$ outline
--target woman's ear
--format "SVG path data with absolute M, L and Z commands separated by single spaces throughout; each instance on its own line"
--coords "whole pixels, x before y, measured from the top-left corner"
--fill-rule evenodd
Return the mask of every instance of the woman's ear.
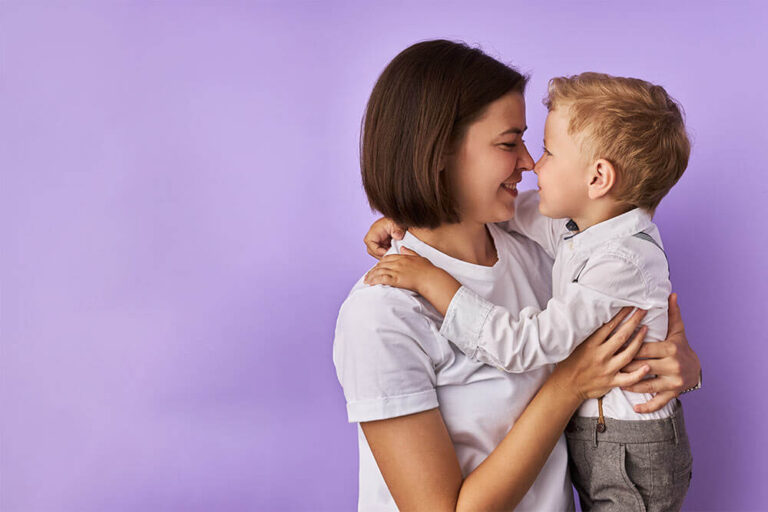
M 598 159 L 593 164 L 589 176 L 588 193 L 590 199 L 597 199 L 606 196 L 615 185 L 616 181 L 616 173 L 613 165 L 608 161 L 604 159 Z

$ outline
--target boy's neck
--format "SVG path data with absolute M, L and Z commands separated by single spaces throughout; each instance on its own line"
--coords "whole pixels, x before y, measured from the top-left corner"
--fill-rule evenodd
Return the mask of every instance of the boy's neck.
M 410 228 L 409 231 L 420 240 L 448 256 L 470 263 L 486 266 L 493 266 L 498 259 L 496 249 L 491 236 L 485 224 L 466 221 L 453 224 L 444 224 L 434 229 L 422 228 Z
M 603 198 L 590 202 L 584 210 L 578 215 L 571 218 L 577 224 L 579 233 L 595 225 L 623 214 L 633 209 L 633 206 L 617 202 L 609 198 Z

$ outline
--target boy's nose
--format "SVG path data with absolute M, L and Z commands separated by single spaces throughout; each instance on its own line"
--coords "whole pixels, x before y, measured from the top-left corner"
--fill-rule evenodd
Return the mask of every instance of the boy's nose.
M 542 157 L 537 161 L 532 169 L 534 173 L 538 176 L 539 172 L 538 171 L 539 166 L 541 163 L 544 157 L 542 154 Z

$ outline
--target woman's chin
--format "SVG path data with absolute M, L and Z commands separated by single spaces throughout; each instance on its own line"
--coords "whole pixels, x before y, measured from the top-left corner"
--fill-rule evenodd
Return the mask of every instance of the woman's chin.
M 493 220 L 486 221 L 486 223 L 492 223 L 505 222 L 511 220 L 515 216 L 515 212 L 514 205 L 501 209 L 493 216 Z

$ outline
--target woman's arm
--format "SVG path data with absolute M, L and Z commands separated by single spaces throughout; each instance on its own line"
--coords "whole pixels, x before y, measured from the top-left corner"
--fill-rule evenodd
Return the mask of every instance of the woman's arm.
M 585 398 L 600 396 L 613 387 L 636 383 L 648 372 L 648 366 L 642 366 L 631 373 L 620 372 L 640 348 L 645 329 L 639 330 L 625 350 L 620 350 L 640 323 L 644 312 L 637 312 L 609 338 L 610 334 L 630 312 L 627 307 L 610 322 L 599 329 L 566 359 L 558 365 L 498 447 L 470 474 L 463 480 L 453 445 L 438 409 L 390 419 L 361 423 L 364 434 L 395 502 L 400 510 L 489 510 L 512 509 L 519 503 L 535 480 L 572 415 Z

